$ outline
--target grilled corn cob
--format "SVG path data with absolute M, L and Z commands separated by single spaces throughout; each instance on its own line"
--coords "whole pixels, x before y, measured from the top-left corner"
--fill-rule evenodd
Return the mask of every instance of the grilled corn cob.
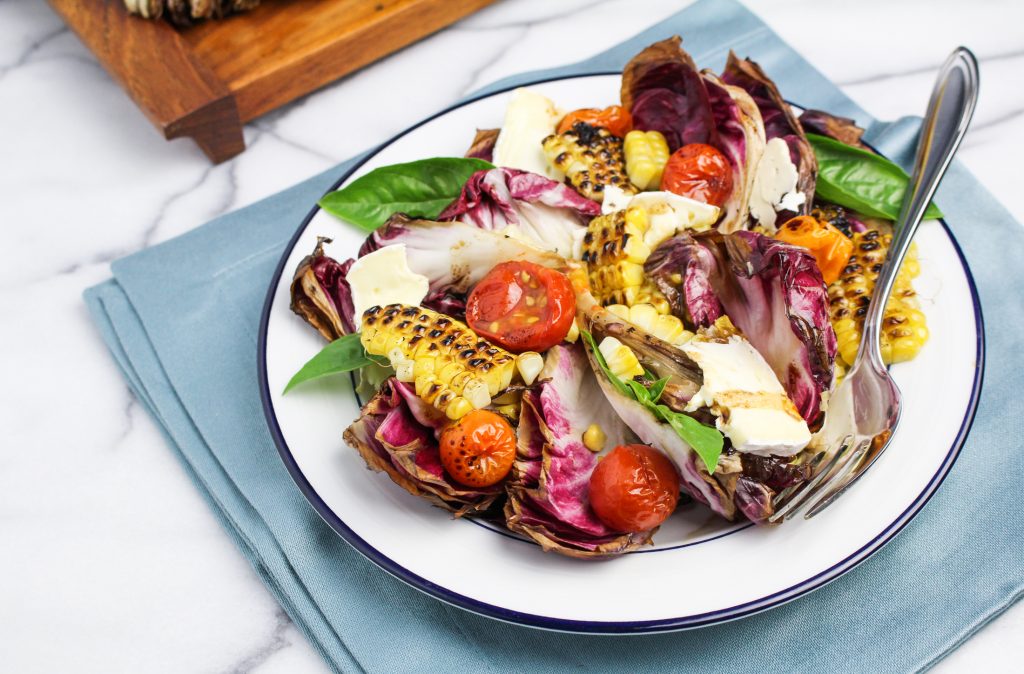
M 637 191 L 626 174 L 622 139 L 611 134 L 607 129 L 591 126 L 583 122 L 577 122 L 572 128 L 560 134 L 551 134 L 542 141 L 543 151 L 549 162 L 566 175 L 568 181 L 584 196 L 598 202 L 602 201 L 605 186 L 614 185 L 631 195 Z
M 643 270 L 643 264 L 659 241 L 648 241 L 644 238 L 650 227 L 647 211 L 640 207 L 631 207 L 624 210 L 598 217 L 592 220 L 583 239 L 583 261 L 587 263 L 591 287 L 596 299 L 604 305 L 615 304 L 630 306 L 641 303 L 651 304 L 661 314 L 670 314 L 670 307 L 664 296 L 646 277 Z
M 642 329 L 648 333 L 671 344 L 679 346 L 689 341 L 695 334 L 685 329 L 680 319 L 672 315 L 659 314 L 652 304 L 642 303 L 630 307 L 620 304 L 610 305 L 606 308 L 617 316 Z
M 667 143 L 663 135 L 657 131 L 647 131 L 633 130 L 626 134 L 623 144 L 627 175 L 631 183 L 641 190 L 655 190 L 660 187 L 663 171 L 670 154 Z
M 458 419 L 474 409 L 486 407 L 496 395 L 508 387 L 516 370 L 516 358 L 510 353 L 486 341 L 461 322 L 425 308 L 400 304 L 392 304 L 385 307 L 374 306 L 363 313 L 360 340 L 368 354 L 389 357 L 399 380 L 414 382 L 416 394 L 446 414 L 450 419 Z
M 607 336 L 600 343 L 598 350 L 604 358 L 609 369 L 616 377 L 623 380 L 632 379 L 637 376 L 642 376 L 644 371 L 633 351 L 627 346 L 623 344 L 615 337 Z
M 840 278 L 828 287 L 831 319 L 836 333 L 840 358 L 848 368 L 856 357 L 868 304 L 892 238 L 891 234 L 883 234 L 876 230 L 853 234 L 854 251 Z M 884 362 L 888 364 L 909 360 L 917 355 L 929 335 L 924 314 L 920 311 L 912 282 L 920 270 L 916 247 L 912 245 L 896 279 L 892 293 L 888 301 L 882 323 L 881 348 Z

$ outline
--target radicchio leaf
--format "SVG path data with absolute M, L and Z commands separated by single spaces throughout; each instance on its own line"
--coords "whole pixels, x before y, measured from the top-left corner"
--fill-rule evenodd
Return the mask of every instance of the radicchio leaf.
M 479 489 L 466 488 L 451 481 L 442 468 L 436 434 L 444 423 L 435 410 L 421 400 L 410 387 L 392 377 L 385 382 L 379 391 L 364 407 L 360 416 L 344 433 L 345 442 L 358 451 L 370 469 L 386 473 L 394 482 L 413 495 L 424 497 L 433 504 L 453 512 L 456 517 L 488 511 L 503 494 L 501 485 Z
M 515 238 L 461 221 L 438 222 L 412 219 L 400 214 L 391 217 L 384 225 L 369 236 L 359 251 L 359 257 L 387 245 L 402 243 L 406 246 L 408 263 L 411 270 L 429 278 L 429 293 L 421 304 L 434 310 L 456 318 L 464 313 L 466 293 L 497 264 L 505 261 L 524 260 L 550 267 L 562 267 L 565 262 L 562 257 Z
M 345 277 L 355 260 L 340 263 L 324 254 L 323 245 L 332 241 L 327 237 L 318 237 L 317 244 L 312 254 L 304 258 L 296 269 L 291 286 L 291 309 L 316 329 L 329 342 L 355 330 L 353 318 L 354 310 L 350 287 Z
M 815 133 L 832 138 L 846 144 L 873 152 L 871 148 L 864 144 L 861 140 L 865 130 L 858 126 L 853 119 L 834 115 L 820 110 L 809 109 L 800 114 L 799 121 L 803 129 L 807 132 Z
M 705 143 L 719 148 L 720 144 L 707 90 L 693 60 L 681 47 L 681 37 L 675 36 L 651 45 L 635 56 L 624 68 L 620 95 L 622 104 L 631 113 L 634 128 L 641 130 L 657 130 L 664 135 L 671 152 L 689 143 Z
M 597 518 L 589 504 L 589 481 L 598 457 L 583 445 L 580 437 L 590 424 L 598 423 L 607 435 L 606 447 L 610 448 L 627 442 L 628 431 L 609 409 L 590 372 L 581 346 L 556 345 L 547 352 L 544 369 L 539 376 L 539 384 L 524 393 L 518 433 L 517 458 L 506 486 L 508 494 L 505 511 L 508 528 L 532 538 L 546 550 L 577 557 L 596 557 L 622 553 L 648 543 L 653 532 L 627 533 L 611 529 Z
M 750 95 L 760 111 L 767 141 L 780 137 L 788 146 L 791 160 L 797 170 L 797 190 L 804 195 L 804 201 L 795 212 L 783 211 L 777 221 L 783 222 L 794 215 L 806 214 L 810 209 L 814 195 L 817 172 L 817 160 L 800 123 L 772 80 L 765 74 L 758 64 L 748 59 L 740 59 L 731 50 L 721 78 L 724 83 L 742 88 Z
M 440 221 L 458 220 L 486 230 L 503 230 L 510 226 L 516 226 L 521 234 L 538 246 L 568 258 L 579 258 L 581 243 L 588 221 L 602 212 L 599 204 L 583 197 L 566 185 L 530 172 L 508 168 L 496 168 L 475 173 L 464 185 L 461 195 L 437 216 Z
M 493 162 L 493 155 L 494 147 L 501 129 L 478 129 L 470 147 L 467 151 L 464 156 L 468 158 L 475 158 L 482 159 L 489 162 Z
M 702 73 L 719 140 L 718 147 L 729 161 L 733 171 L 733 190 L 722 206 L 723 213 L 717 226 L 719 231 L 728 232 L 743 229 L 747 224 L 749 203 L 756 167 L 765 147 L 765 134 L 760 112 L 753 100 L 743 89 L 723 83 L 719 78 L 709 71 Z
M 752 232 L 721 233 L 709 232 L 693 235 L 682 233 L 666 241 L 654 251 L 645 264 L 645 270 L 659 288 L 669 296 L 678 315 L 691 317 L 698 326 L 709 325 L 717 317 L 711 295 L 718 301 L 720 308 L 743 333 L 771 366 L 804 419 L 811 424 L 821 415 L 822 394 L 831 388 L 837 346 L 835 333 L 830 323 L 827 291 L 814 257 L 805 249 Z M 687 312 L 678 312 L 680 300 L 685 303 Z

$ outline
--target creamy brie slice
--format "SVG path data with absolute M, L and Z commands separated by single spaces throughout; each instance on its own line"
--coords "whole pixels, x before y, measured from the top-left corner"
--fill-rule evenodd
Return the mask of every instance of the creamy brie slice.
M 699 336 L 681 347 L 686 354 L 697 363 L 703 372 L 704 384 L 688 404 L 687 410 L 692 411 L 707 406 L 717 417 L 716 425 L 723 434 L 728 437 L 737 451 L 763 455 L 791 456 L 802 450 L 812 440 L 809 429 L 769 365 L 747 340 L 736 334 L 724 342 L 704 341 Z
M 543 139 L 555 132 L 556 126 L 562 115 L 551 100 L 544 96 L 525 88 L 520 88 L 515 90 L 507 106 L 503 124 L 495 144 L 493 155 L 493 162 L 496 166 L 519 169 L 539 174 L 560 181 L 564 179 L 564 174 L 548 162 L 543 152 L 542 143 Z
M 364 311 L 371 307 L 399 303 L 416 306 L 420 304 L 430 289 L 428 277 L 415 273 L 409 268 L 405 244 L 394 244 L 383 247 L 356 260 L 349 271 L 347 277 L 351 290 L 356 322 L 360 322 Z
M 798 172 L 790 157 L 789 147 L 782 138 L 773 138 L 767 142 L 764 152 L 757 167 L 750 198 L 750 213 L 760 224 L 773 233 L 776 229 L 777 211 L 785 210 L 796 211 L 806 200 L 805 195 L 797 190 Z
M 649 227 L 644 236 L 644 241 L 652 250 L 659 244 L 681 230 L 706 231 L 717 221 L 720 211 L 718 207 L 665 191 L 639 193 L 630 200 L 628 206 L 640 206 L 647 212 Z

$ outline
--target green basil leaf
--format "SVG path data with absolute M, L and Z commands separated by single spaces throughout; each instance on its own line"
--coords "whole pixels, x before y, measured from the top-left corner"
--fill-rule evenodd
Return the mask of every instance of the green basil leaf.
M 647 388 L 642 384 L 635 380 L 631 379 L 625 381 L 632 391 L 634 398 L 639 402 L 646 405 L 653 402 Z
M 654 382 L 648 390 L 648 394 L 652 402 L 657 402 L 660 398 L 668 382 L 668 377 L 666 377 Z
M 910 177 L 896 164 L 881 156 L 821 135 L 807 133 L 807 137 L 813 147 L 819 167 L 816 188 L 817 195 L 823 199 L 851 209 L 869 216 L 893 220 L 897 220 Z M 943 216 L 933 202 L 926 211 L 925 218 L 937 218 Z
M 604 375 L 621 394 L 638 402 L 662 421 L 668 424 L 698 455 L 704 463 L 709 473 L 713 473 L 724 445 L 723 436 L 717 428 L 705 425 L 685 414 L 677 412 L 665 405 L 656 403 L 662 394 L 669 379 L 664 378 L 656 382 L 648 389 L 635 380 L 622 381 L 611 372 L 603 356 L 597 348 L 592 334 L 587 331 L 581 331 L 582 338 L 593 354 Z
M 635 399 L 633 392 L 625 383 L 611 372 L 603 355 L 598 349 L 592 334 L 587 331 L 581 331 L 581 335 L 592 353 L 593 353 L 600 368 L 607 379 L 619 393 L 632 399 Z
M 721 433 L 717 428 L 703 424 L 688 415 L 674 411 L 665 405 L 659 404 L 654 406 L 659 411 L 659 416 L 669 424 L 677 434 L 681 438 L 690 445 L 702 460 L 709 473 L 714 473 L 718 460 L 724 446 L 724 439 Z
M 360 341 L 360 333 L 352 333 L 341 337 L 331 342 L 301 368 L 290 380 L 282 393 L 287 393 L 298 384 L 327 375 L 352 371 L 375 363 L 381 364 L 366 353 Z
M 463 185 L 476 171 L 494 168 L 491 163 L 473 158 L 438 157 L 377 168 L 343 187 L 322 197 L 318 203 L 324 210 L 371 233 L 395 213 L 399 212 L 418 218 L 434 218 L 450 203 L 460 195 Z

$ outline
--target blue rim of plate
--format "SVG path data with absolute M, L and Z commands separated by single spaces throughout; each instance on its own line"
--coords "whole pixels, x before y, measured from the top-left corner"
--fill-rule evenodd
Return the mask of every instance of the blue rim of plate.
M 985 350 L 984 327 L 980 301 L 975 282 L 962 250 L 944 219 L 939 219 L 959 259 L 969 287 L 977 330 L 975 371 L 972 390 L 965 414 L 952 446 L 935 474 L 918 497 L 890 524 L 861 548 L 829 568 L 790 587 L 750 602 L 706 613 L 656 620 L 620 622 L 569 620 L 511 610 L 476 600 L 434 583 L 410 571 L 383 554 L 349 528 L 319 496 L 298 465 L 285 440 L 273 409 L 267 374 L 266 339 L 275 294 L 288 259 L 299 239 L 320 208 L 314 205 L 287 245 L 277 266 L 268 289 L 261 317 L 258 338 L 258 378 L 262 406 L 268 426 L 281 458 L 296 485 L 321 518 L 361 554 L 394 577 L 435 598 L 468 611 L 502 621 L 536 628 L 566 632 L 594 634 L 637 634 L 676 631 L 713 625 L 753 615 L 789 602 L 824 586 L 859 565 L 896 536 L 928 502 L 945 479 L 958 457 L 975 417 L 983 380 Z M 336 181 L 328 191 L 334 191 L 373 156 L 419 127 L 452 111 L 486 98 L 508 92 L 516 88 L 555 81 L 622 74 L 616 70 L 541 78 L 489 91 L 461 101 L 419 121 L 368 152 Z

